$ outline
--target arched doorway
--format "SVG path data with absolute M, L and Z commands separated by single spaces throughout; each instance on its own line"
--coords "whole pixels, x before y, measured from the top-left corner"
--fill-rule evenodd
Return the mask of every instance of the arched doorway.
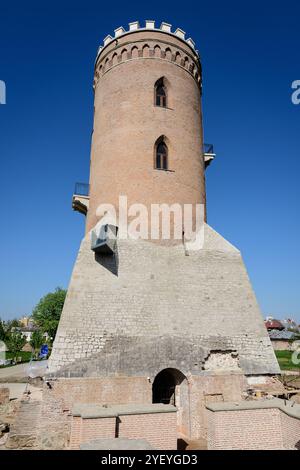
M 170 404 L 176 406 L 178 410 L 177 428 L 179 432 L 187 436 L 190 436 L 189 422 L 190 424 L 190 403 L 188 383 L 185 375 L 177 369 L 167 368 L 159 372 L 156 376 L 153 383 L 152 390 L 153 403 L 159 403 Z

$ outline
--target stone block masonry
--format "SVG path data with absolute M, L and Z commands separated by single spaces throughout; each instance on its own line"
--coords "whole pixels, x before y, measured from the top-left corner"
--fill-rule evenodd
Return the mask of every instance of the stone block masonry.
M 206 225 L 203 249 L 187 253 L 183 245 L 168 247 L 141 240 L 118 240 L 118 253 L 115 259 L 111 257 L 97 258 L 90 248 L 89 233 L 83 240 L 74 269 L 50 361 L 50 372 L 58 376 L 103 376 L 117 373 L 152 376 L 159 372 L 163 367 L 175 367 L 184 372 L 198 373 L 205 368 L 204 363 L 212 352 L 235 353 L 235 370 L 238 366 L 245 374 L 270 374 L 279 373 L 279 368 L 239 251 Z M 218 361 L 210 360 L 206 367 L 218 368 Z M 219 360 L 219 369 L 224 368 Z

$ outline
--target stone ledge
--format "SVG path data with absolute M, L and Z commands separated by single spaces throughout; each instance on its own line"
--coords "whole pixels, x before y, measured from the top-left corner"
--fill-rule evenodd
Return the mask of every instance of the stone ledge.
M 233 402 L 222 402 L 212 403 L 206 406 L 207 409 L 213 412 L 230 411 L 252 410 L 261 409 L 278 409 L 288 415 L 295 418 L 300 419 L 300 405 L 289 402 L 278 398 L 279 399 L 271 399 L 247 401 L 243 401 L 235 403 Z
M 154 448 L 145 440 L 141 439 L 111 438 L 113 439 L 104 438 L 102 439 L 96 439 L 80 445 L 80 450 L 119 450 L 117 451 L 124 450 L 150 450 Z
M 114 405 L 110 405 L 106 407 L 102 405 L 92 404 L 75 404 L 72 411 L 72 415 L 75 417 L 81 417 L 82 419 L 105 418 L 122 416 L 127 415 L 152 414 L 163 413 L 167 413 L 176 412 L 177 408 L 171 405 L 157 404 L 134 404 Z

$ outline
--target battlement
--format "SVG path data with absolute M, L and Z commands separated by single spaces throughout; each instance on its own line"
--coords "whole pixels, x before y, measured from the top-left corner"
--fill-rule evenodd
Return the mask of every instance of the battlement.
M 158 29 L 155 26 L 155 21 L 151 20 L 145 20 L 145 26 L 141 27 L 138 21 L 136 21 L 129 23 L 129 30 L 125 30 L 122 26 L 119 27 L 114 30 L 114 36 L 108 35 L 104 38 L 103 42 L 103 46 L 100 46 L 97 53 L 96 61 L 104 48 L 113 41 L 126 34 L 134 33 L 138 31 L 145 31 L 147 30 L 152 31 L 156 31 L 166 33 L 176 37 L 182 40 L 188 44 L 194 51 L 198 56 L 198 52 L 195 48 L 195 43 L 191 38 L 185 39 L 186 32 L 179 28 L 177 28 L 173 33 L 171 29 L 172 25 L 163 21 Z

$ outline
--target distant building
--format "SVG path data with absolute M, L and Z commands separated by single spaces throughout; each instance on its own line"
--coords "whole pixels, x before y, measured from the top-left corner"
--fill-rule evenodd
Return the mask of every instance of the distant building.
M 292 330 L 296 332 L 300 332 L 299 326 L 296 322 L 295 320 L 288 318 L 287 319 L 281 320 L 281 322 L 286 329 Z
M 30 317 L 24 316 L 20 318 L 19 321 L 20 325 L 23 327 L 27 327 L 29 322 Z
M 275 329 L 271 329 L 273 330 L 269 330 L 269 334 L 271 341 L 274 350 L 293 350 L 293 344 L 292 340 L 294 336 L 294 333 L 290 331 L 283 329 L 284 330 Z
M 29 322 L 27 327 L 15 327 L 11 330 L 21 333 L 21 334 L 26 337 L 26 341 L 29 342 L 31 341 L 32 336 L 33 332 L 38 330 L 38 327 L 30 322 Z M 45 339 L 45 341 L 50 337 L 46 331 L 43 335 Z
M 271 317 L 268 317 L 265 321 L 265 325 L 268 331 L 271 330 L 278 330 L 280 331 L 285 329 L 285 326 L 281 323 L 282 322 Z
M 28 328 L 33 328 L 35 325 L 35 323 L 32 317 L 28 316 L 23 316 L 25 317 L 22 317 L 18 320 L 21 327 Z
M 22 335 L 26 337 L 26 341 L 29 342 L 30 342 L 32 335 L 33 332 L 37 330 L 37 328 L 35 327 L 25 327 L 23 328 L 19 328 L 18 331 L 23 334 Z

